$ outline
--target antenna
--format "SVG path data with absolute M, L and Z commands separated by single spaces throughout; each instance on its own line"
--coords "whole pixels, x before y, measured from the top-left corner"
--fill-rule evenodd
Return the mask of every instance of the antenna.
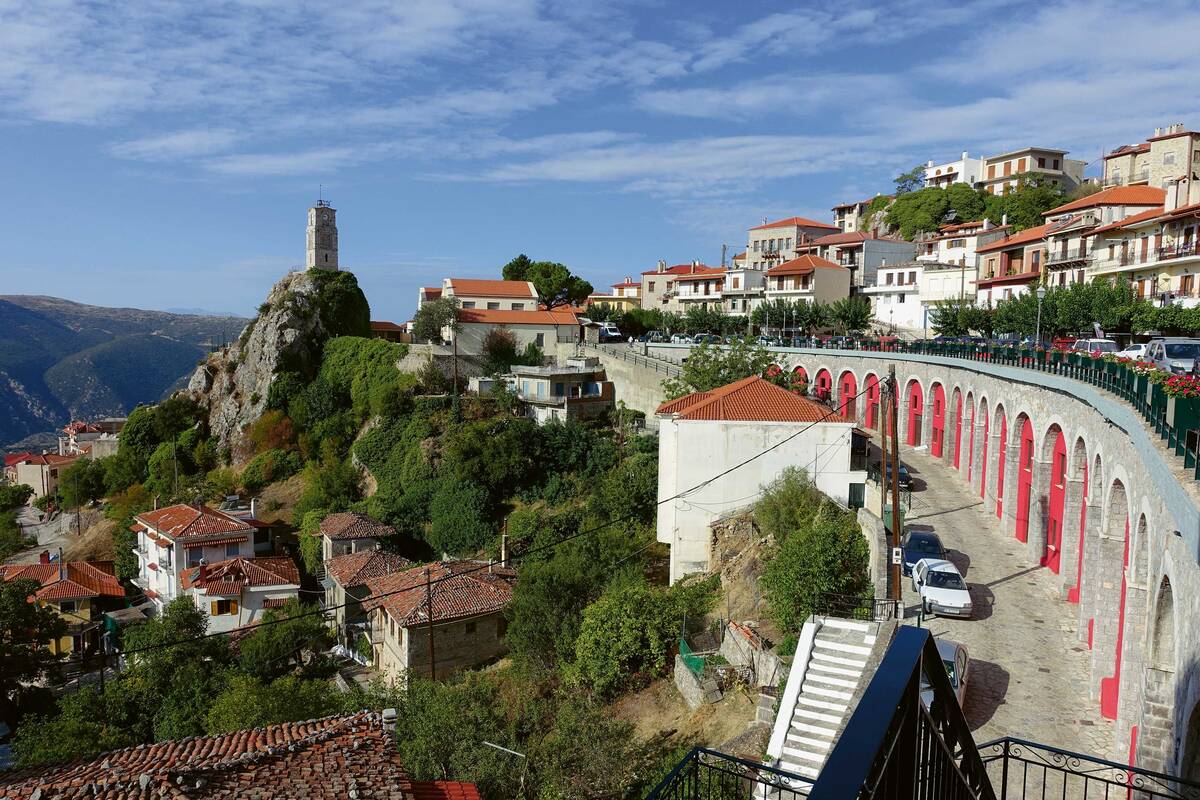
M 323 199 L 323 184 L 319 184 L 319 197 L 317 207 L 330 207 L 329 202 Z

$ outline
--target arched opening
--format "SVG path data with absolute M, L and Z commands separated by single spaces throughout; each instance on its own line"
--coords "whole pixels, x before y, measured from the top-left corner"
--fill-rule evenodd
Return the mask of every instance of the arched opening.
M 1179 773 L 1184 779 L 1192 781 L 1200 781 L 1200 703 L 1193 708 L 1189 717 L 1182 759 L 1179 765 Z
M 946 401 L 944 387 L 940 382 L 933 385 L 932 398 L 933 403 L 930 451 L 935 458 L 943 458 L 944 448 Z
M 789 382 L 792 389 L 802 394 L 807 393 L 809 382 L 809 378 L 807 372 L 803 367 L 799 365 L 793 368 L 789 376 Z
M 955 469 L 959 469 L 961 462 L 960 458 L 961 454 L 962 430 L 962 408 L 963 408 L 961 392 L 956 388 L 953 393 L 954 414 L 955 424 L 953 448 L 953 465 Z
M 839 391 L 840 413 L 846 420 L 856 421 L 857 396 L 858 392 L 856 378 L 853 372 L 847 370 L 842 373 L 839 384 Z
M 1033 467 L 1033 431 L 1029 417 L 1021 415 L 1018 419 L 1018 432 L 1020 445 L 1017 469 L 1017 493 L 1015 513 L 1016 524 L 1015 535 L 1019 541 L 1026 542 L 1028 538 L 1029 517 Z
M 1170 581 L 1165 575 L 1160 582 L 1154 607 L 1148 664 L 1145 679 L 1145 692 L 1138 737 L 1138 764 L 1149 769 L 1165 772 L 1169 771 L 1174 730 L 1173 713 L 1161 714 L 1161 708 L 1172 709 L 1175 692 L 1175 679 L 1176 659 L 1173 593 Z
M 1107 719 L 1116 719 L 1119 706 L 1121 671 L 1125 632 L 1125 622 L 1129 584 L 1130 522 L 1125 490 L 1120 481 L 1114 481 L 1110 494 L 1108 519 L 1106 527 L 1110 539 L 1123 538 L 1118 613 L 1112 675 L 1101 679 L 1100 694 L 1101 716 Z M 1123 533 L 1116 533 L 1123 529 Z
M 999 406 L 997 410 L 998 424 L 998 434 L 996 484 L 996 501 L 995 512 L 998 519 L 1002 518 L 1005 488 L 1005 471 L 1007 451 L 1008 428 L 1006 414 L 1003 407 Z
M 1055 424 L 1047 434 L 1049 442 L 1051 469 L 1050 467 L 1046 531 L 1046 541 L 1041 563 L 1056 574 L 1060 574 L 1065 510 L 1067 463 L 1067 451 L 1065 438 L 1060 428 Z
M 910 446 L 916 447 L 921 445 L 921 429 L 923 418 L 923 395 L 920 383 L 913 379 L 908 386 L 908 425 L 906 443 Z
M 990 434 L 990 417 L 988 413 L 987 403 L 986 399 L 982 399 L 980 405 L 980 410 L 984 424 L 982 450 L 980 468 L 979 494 L 981 498 L 985 498 L 988 473 L 988 465 Z
M 968 392 L 966 402 L 970 412 L 968 434 L 967 467 L 967 480 L 969 485 L 973 474 L 975 435 L 976 413 L 976 406 L 973 394 Z
M 876 430 L 879 426 L 880 388 L 878 377 L 874 374 L 868 374 L 865 380 L 865 397 L 866 403 L 864 423 L 869 430 Z
M 1085 538 L 1089 487 L 1089 470 L 1085 441 L 1081 438 L 1076 441 L 1073 460 L 1074 470 L 1081 482 L 1080 493 L 1080 510 L 1078 524 L 1078 540 L 1076 558 L 1075 585 L 1068 590 L 1067 599 L 1069 603 L 1079 603 L 1083 579 Z
M 823 401 L 829 401 L 832 395 L 832 378 L 830 373 L 827 369 L 821 368 L 816 374 L 816 378 L 814 387 L 816 399 Z

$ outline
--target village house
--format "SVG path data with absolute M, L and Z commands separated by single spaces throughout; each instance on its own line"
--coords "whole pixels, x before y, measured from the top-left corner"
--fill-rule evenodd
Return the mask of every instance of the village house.
M 1047 225 L 1043 224 L 1005 237 L 977 248 L 976 303 L 982 306 L 994 305 L 1002 300 L 1026 293 L 1041 280 Z
M 763 224 L 750 228 L 748 232 L 747 259 L 745 266 L 752 269 L 764 270 L 792 259 L 797 255 L 801 246 L 807 244 L 820 237 L 841 232 L 838 226 L 797 216 L 769 222 L 764 219 Z
M 1167 126 L 1155 128 L 1154 135 L 1144 142 L 1134 145 L 1122 145 L 1104 156 L 1103 186 L 1117 186 L 1141 184 L 1165 189 L 1169 183 L 1180 178 L 1190 178 L 1200 171 L 1200 132 L 1187 130 L 1181 122 Z
M 916 255 L 916 244 L 897 238 L 875 236 L 861 231 L 828 234 L 796 247 L 797 253 L 801 255 L 809 254 L 821 257 L 847 269 L 851 275 L 851 287 L 862 287 L 874 285 L 877 279 L 877 270 L 883 266 L 913 260 Z
M 589 295 L 586 301 L 586 305 L 589 309 L 595 306 L 605 307 L 609 310 L 619 312 L 641 307 L 640 293 L 642 284 L 640 280 L 635 282 L 630 276 L 626 276 L 623 281 L 612 285 L 610 294 L 595 294 Z
M 380 320 L 370 320 L 371 337 L 398 343 L 411 343 L 412 339 L 406 324 L 398 324 L 393 322 Z
M 733 266 L 726 270 L 725 281 L 721 291 L 724 311 L 728 314 L 739 315 L 749 315 L 765 298 L 765 276 L 764 271 L 744 267 L 744 258 L 740 260 L 735 257 Z
M 458 330 L 445 330 L 444 336 L 455 344 L 459 354 L 477 355 L 483 352 L 483 346 L 488 334 L 494 330 L 503 329 L 511 333 L 520 352 L 531 343 L 544 351 L 553 347 L 558 342 L 568 343 L 577 341 L 579 337 L 579 319 L 574 311 L 565 309 L 543 310 L 504 310 L 469 308 L 460 308 L 457 313 Z
M 768 269 L 765 274 L 765 297 L 768 302 L 777 299 L 830 303 L 849 296 L 851 284 L 851 273 L 847 268 L 815 255 L 804 255 Z
M 506 653 L 507 620 L 503 612 L 511 601 L 516 575 L 514 570 L 491 563 L 465 560 L 435 562 L 383 577 L 368 579 L 369 595 L 361 604 L 369 615 L 375 668 L 395 682 L 405 683 L 409 674 L 445 678 L 459 671 L 492 661 Z M 432 615 L 433 648 L 428 639 Z
M 646 309 L 656 308 L 666 312 L 682 313 L 684 309 L 678 298 L 679 289 L 675 283 L 680 279 L 695 275 L 706 275 L 719 274 L 723 272 L 722 268 L 711 267 L 694 260 L 686 264 L 679 264 L 668 267 L 665 261 L 659 260 L 656 269 L 641 273 L 641 284 L 639 290 L 641 308 Z
M 955 264 L 975 269 L 978 248 L 1001 238 L 1010 231 L 1007 225 L 995 226 L 989 220 L 985 220 L 941 225 L 937 232 L 918 239 L 916 260 L 926 262 L 945 264 Z
M 835 219 L 835 227 L 841 232 L 846 233 L 866 230 L 867 224 L 866 216 L 869 207 L 875 198 L 870 198 L 854 202 L 840 204 L 832 208 Z M 890 194 L 883 197 L 890 199 Z
M 1017 189 L 1021 176 L 1031 172 L 1041 174 L 1049 184 L 1069 193 L 1084 181 L 1083 173 L 1087 162 L 1076 159 L 1067 159 L 1067 150 L 1039 147 L 1026 147 L 984 158 L 982 172 L 977 185 L 986 192 L 998 195 L 1006 194 Z
M 961 183 L 973 188 L 980 179 L 984 173 L 984 158 L 970 157 L 968 152 L 963 151 L 959 159 L 951 162 L 936 164 L 932 159 L 927 162 L 924 173 L 924 184 L 926 188 L 933 187 L 946 188 L 955 183 Z
M 16 485 L 26 485 L 33 489 L 32 500 L 56 494 L 60 477 L 64 470 L 82 456 L 78 455 L 60 455 L 53 453 L 36 454 L 25 452 L 25 453 L 4 455 L 4 470 L 6 482 Z
M 975 294 L 976 267 L 925 261 L 915 261 L 879 269 L 877 285 L 863 289 L 864 294 L 871 299 L 874 319 L 893 328 L 907 329 L 911 333 L 926 332 L 931 309 L 940 302 L 960 298 L 975 302 Z
M 1165 193 L 1164 189 L 1143 185 L 1112 187 L 1044 212 L 1046 227 L 1045 284 L 1052 287 L 1060 287 L 1084 281 L 1091 254 L 1089 243 L 1097 227 L 1111 225 L 1132 216 L 1163 208 Z
M 360 512 L 337 512 L 325 516 L 318 525 L 318 532 L 321 539 L 323 562 L 340 555 L 375 550 L 380 547 L 382 540 L 396 535 L 395 528 Z
M 235 800 L 239 798 L 354 798 L 358 800 L 480 800 L 476 785 L 452 781 L 411 781 L 397 752 L 395 708 L 277 724 L 209 736 L 196 736 L 108 751 L 90 760 L 76 760 L 60 766 L 39 766 L 0 772 L 0 799 L 103 797 L 124 800 L 135 798 L 188 798 L 192 800 Z
M 512 370 L 514 386 L 527 414 L 540 425 L 554 419 L 562 421 L 597 419 L 615 407 L 614 387 L 597 357 L 581 358 L 568 358 L 563 366 L 533 366 L 513 365 Z
M 68 625 L 65 634 L 58 640 L 50 643 L 49 649 L 55 654 L 68 656 L 95 651 L 99 648 L 104 611 L 118 607 L 125 596 L 125 590 L 115 576 L 113 562 L 66 562 L 51 560 L 49 552 L 43 552 L 38 563 L 0 565 L 0 582 L 11 582 L 19 580 L 32 580 L 38 582 L 38 587 L 30 598 L 31 602 L 54 611 Z
M 485 279 L 448 278 L 444 278 L 439 297 L 455 297 L 461 309 L 477 309 L 499 311 L 536 311 L 539 307 L 540 298 L 532 282 Z M 421 292 L 429 292 L 426 288 Z
M 64 456 L 84 455 L 94 459 L 115 455 L 119 442 L 119 435 L 126 421 L 125 417 L 106 417 L 94 422 L 88 422 L 79 420 L 73 421 L 61 429 L 58 439 L 58 454 Z
M 806 470 L 820 491 L 841 504 L 861 507 L 865 491 L 866 465 L 852 458 L 855 421 L 833 413 L 830 408 L 755 375 L 711 391 L 694 393 L 662 404 L 656 411 L 659 422 L 659 459 L 657 541 L 670 545 L 670 579 L 672 583 L 688 574 L 705 571 L 709 567 L 710 522 L 745 508 L 788 466 Z M 818 391 L 829 391 L 817 374 L 815 384 Z M 725 474 L 734 464 L 741 467 Z
M 211 633 L 231 631 L 260 621 L 264 612 L 283 607 L 289 599 L 297 598 L 300 587 L 299 571 L 292 559 L 285 557 L 248 558 L 239 556 L 210 564 L 202 561 L 196 567 L 186 567 L 181 571 L 180 586 L 183 592 L 193 597 L 196 604 L 208 618 L 207 630 Z
M 333 556 L 323 562 L 324 576 L 323 581 L 325 607 L 333 612 L 333 621 L 338 641 L 352 653 L 358 654 L 360 636 L 369 636 L 369 625 L 361 604 L 368 594 L 367 582 L 374 578 L 382 578 L 412 567 L 412 562 L 400 555 L 379 549 L 366 549 Z
M 194 570 L 204 563 L 212 567 L 229 560 L 254 559 L 256 550 L 269 552 L 273 546 L 270 527 L 250 516 L 242 517 L 201 504 L 178 504 L 137 515 L 131 528 L 135 535 L 134 553 L 138 561 L 138 575 L 133 580 L 153 603 L 158 614 L 169 603 L 185 591 L 179 577 L 184 570 Z M 222 616 L 233 615 L 244 621 L 245 615 L 234 611 L 231 605 L 225 603 L 221 608 Z M 198 578 L 189 578 L 189 585 L 195 583 Z M 202 608 L 211 613 L 211 608 L 206 604 Z

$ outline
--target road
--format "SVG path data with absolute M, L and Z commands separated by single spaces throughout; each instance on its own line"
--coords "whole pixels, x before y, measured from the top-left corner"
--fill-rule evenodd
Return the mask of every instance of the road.
M 906 517 L 906 529 L 931 530 L 939 535 L 951 559 L 967 579 L 975 612 L 974 619 L 926 618 L 925 624 L 933 633 L 967 645 L 972 663 L 965 712 L 977 743 L 1010 735 L 1099 756 L 1115 757 L 1113 723 L 1100 717 L 1098 703 L 1088 698 L 1089 653 L 1076 635 L 1075 608 L 1059 598 L 1048 571 L 1027 563 L 1017 540 L 1001 535 L 994 513 L 985 513 L 982 500 L 971 492 L 954 470 L 926 455 L 902 449 L 902 456 L 914 477 L 912 508 Z M 916 615 L 920 602 L 905 577 L 903 595 L 907 614 Z
M 59 547 L 66 548 L 73 529 L 75 514 L 61 514 L 53 520 L 44 523 L 40 522 L 41 512 L 31 506 L 27 506 L 18 511 L 17 522 L 21 526 L 23 535 L 37 537 L 37 545 L 16 554 L 7 559 L 5 563 L 26 563 L 37 560 L 39 553 L 47 549 L 56 554 Z

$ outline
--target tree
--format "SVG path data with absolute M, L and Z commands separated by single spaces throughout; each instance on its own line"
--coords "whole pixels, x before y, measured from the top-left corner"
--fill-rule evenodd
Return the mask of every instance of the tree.
M 939 187 L 931 187 L 900 194 L 888 209 L 886 218 L 889 226 L 896 229 L 903 238 L 911 240 L 919 233 L 936 231 L 945 219 L 950 208 L 950 203 L 945 190 Z
M 924 185 L 925 172 L 926 166 L 921 164 L 914 167 L 910 170 L 901 174 L 894 179 L 897 195 L 913 192 L 919 189 Z
M 78 508 L 105 495 L 105 463 L 89 458 L 80 458 L 63 471 L 59 481 L 59 492 L 65 508 Z
M 330 681 L 315 679 L 306 680 L 294 675 L 285 675 L 267 684 L 249 675 L 235 675 L 215 698 L 205 717 L 206 733 L 213 734 L 256 728 L 296 720 L 315 719 L 340 711 L 340 694 Z
M 929 311 L 929 325 L 937 335 L 952 337 L 964 336 L 968 334 L 970 329 L 965 315 L 968 308 L 974 307 L 973 301 L 966 298 L 950 298 L 934 302 Z
M 1016 189 L 1005 194 L 986 196 L 986 217 L 996 224 L 1001 224 L 1004 219 L 1017 231 L 1044 224 L 1043 213 L 1066 202 L 1066 195 L 1039 173 L 1023 173 L 1015 177 L 1018 182 Z
M 452 296 L 443 296 L 435 300 L 422 304 L 414 316 L 413 323 L 413 338 L 418 341 L 441 342 L 443 338 L 443 330 L 448 328 L 452 330 L 457 330 L 459 324 L 457 319 L 459 306 L 459 301 Z
M 526 255 L 522 253 L 517 256 L 505 265 L 502 269 L 502 279 L 510 281 L 519 281 L 528 280 L 529 270 L 534 262 Z
M 4 699 L 11 699 L 23 684 L 30 684 L 45 676 L 52 667 L 59 662 L 59 657 L 51 653 L 48 646 L 66 633 L 67 628 L 64 620 L 51 609 L 30 601 L 29 597 L 36 592 L 40 585 L 37 581 L 23 579 L 0 583 L 0 675 L 4 675 Z
M 694 392 L 709 391 L 750 376 L 762 374 L 771 362 L 770 352 L 743 339 L 736 339 L 726 348 L 710 346 L 705 342 L 692 350 L 680 377 L 666 379 L 662 385 L 668 399 L 680 397 Z
M 572 274 L 566 266 L 557 262 L 543 261 L 532 261 L 524 254 L 520 254 L 502 268 L 502 275 L 505 280 L 515 280 L 532 282 L 543 304 L 549 309 L 562 305 L 575 305 L 584 303 L 593 291 L 593 286 L 585 280 Z
M 484 369 L 487 374 L 497 374 L 507 372 L 514 363 L 518 363 L 517 340 L 515 334 L 505 326 L 498 326 L 489 330 L 482 343 L 481 352 L 484 357 Z
M 829 307 L 830 316 L 842 333 L 864 330 L 870 325 L 872 318 L 872 312 L 869 299 L 863 297 L 849 297 L 838 300 Z
M 302 605 L 296 598 L 290 598 L 282 608 L 268 610 L 263 616 L 263 621 L 271 623 L 258 628 L 240 644 L 238 651 L 238 666 L 247 674 L 263 679 L 269 679 L 283 674 L 291 669 L 293 664 L 300 662 L 300 652 L 304 649 L 320 649 L 322 642 L 328 638 L 328 631 L 315 605 Z
M 490 542 L 494 534 L 493 527 L 488 518 L 488 493 L 478 485 L 466 480 L 447 478 L 440 482 L 431 500 L 428 542 L 436 552 L 463 555 L 473 553 Z
M 982 219 L 986 210 L 985 193 L 972 187 L 965 183 L 954 183 L 945 188 L 946 199 L 957 222 L 976 221 Z

